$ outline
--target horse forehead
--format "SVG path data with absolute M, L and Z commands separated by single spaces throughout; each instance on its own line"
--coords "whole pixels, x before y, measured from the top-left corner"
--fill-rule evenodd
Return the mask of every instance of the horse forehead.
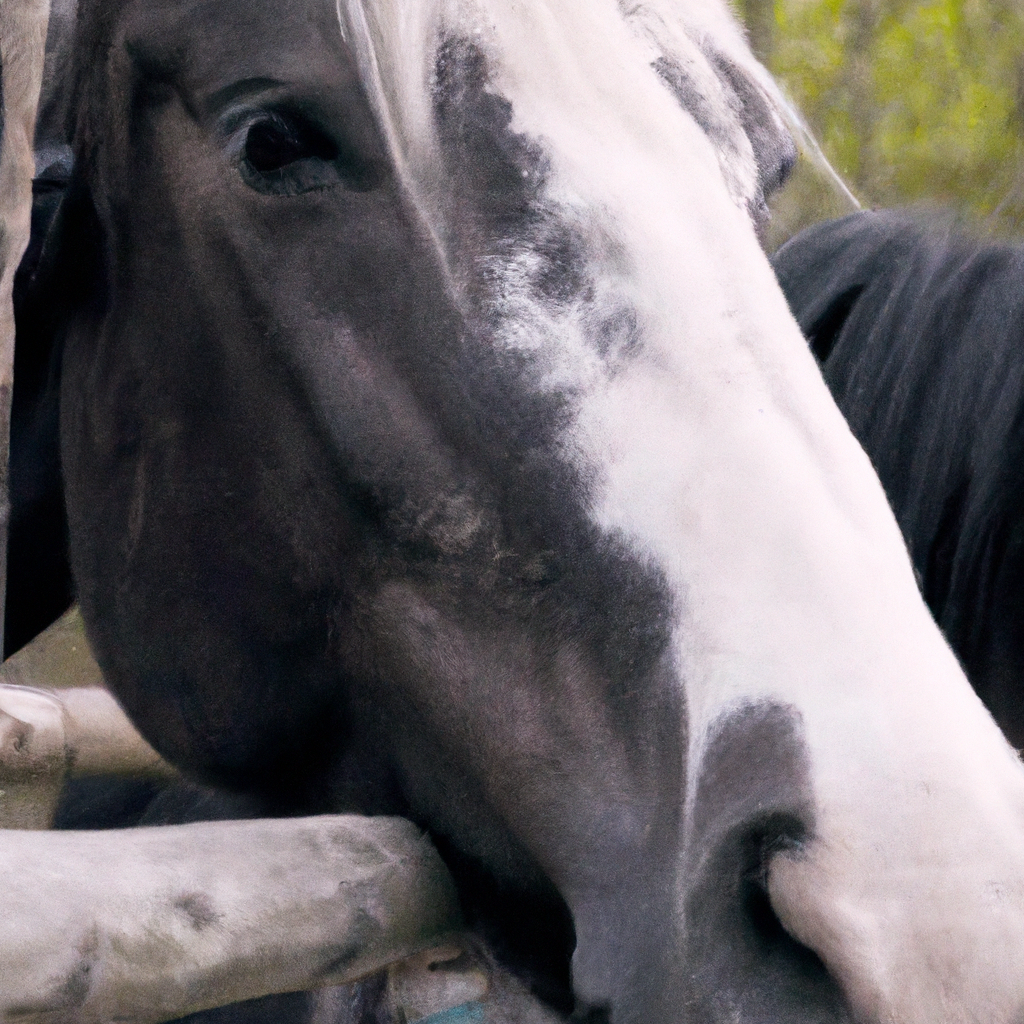
M 748 80 L 760 92 L 763 76 L 727 10 L 718 3 L 657 0 L 627 6 L 615 0 L 599 0 L 583 5 L 567 0 L 552 3 L 492 4 L 482 0 L 424 0 L 409 5 L 390 0 L 336 0 L 339 28 L 359 67 L 359 73 L 411 193 L 435 214 L 447 178 L 436 116 L 439 91 L 443 91 L 439 66 L 470 55 L 484 70 L 474 85 L 506 103 L 511 128 L 537 141 L 551 158 L 555 178 L 567 180 L 578 193 L 592 188 L 596 202 L 621 203 L 623 195 L 638 194 L 636 166 L 676 167 L 678 172 L 695 159 L 715 163 L 738 206 L 749 208 L 760 188 L 758 163 L 741 114 Z M 789 136 L 770 101 L 759 108 L 763 131 Z M 607 164 L 629 167 L 633 175 L 601 176 L 588 173 Z M 695 145 L 695 135 L 703 135 L 710 146 Z M 741 90 L 734 88 L 737 74 L 745 80 Z M 460 100 L 473 99 L 464 89 Z
M 408 191 L 438 235 L 445 234 L 443 195 L 450 187 L 436 115 L 439 62 L 452 60 L 454 39 L 470 44 L 485 69 L 478 88 L 508 104 L 512 130 L 534 139 L 551 159 L 548 192 L 561 184 L 586 204 L 620 209 L 643 195 L 636 183 L 653 169 L 673 172 L 684 182 L 694 161 L 714 167 L 739 207 L 752 211 L 761 207 L 761 182 L 775 172 L 759 167 L 743 109 L 766 82 L 728 12 L 718 3 L 652 0 L 626 8 L 615 0 L 502 5 L 480 0 L 322 0 L 297 8 L 260 3 L 238 4 L 212 0 L 168 0 L 155 4 L 128 1 L 127 42 L 136 60 L 152 58 L 187 86 L 262 76 L 302 86 L 360 82 Z M 773 103 L 756 97 L 758 134 L 789 138 Z M 597 173 L 607 165 L 618 173 Z

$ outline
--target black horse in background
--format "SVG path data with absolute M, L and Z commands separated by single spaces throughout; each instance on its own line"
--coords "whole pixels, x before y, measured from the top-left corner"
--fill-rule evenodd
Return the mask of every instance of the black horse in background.
M 787 243 L 774 257 L 774 267 L 792 310 L 818 358 L 833 395 L 878 472 L 908 544 L 924 596 L 974 686 L 1015 748 L 1024 747 L 1024 288 L 1024 245 L 977 241 L 934 216 L 886 211 L 860 213 L 810 228 Z

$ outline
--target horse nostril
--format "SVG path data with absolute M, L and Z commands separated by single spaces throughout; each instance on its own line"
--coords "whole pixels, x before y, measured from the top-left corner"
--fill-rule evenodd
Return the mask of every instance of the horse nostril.
M 798 815 L 782 813 L 773 815 L 751 831 L 741 843 L 741 863 L 745 864 L 738 892 L 740 908 L 748 927 L 751 941 L 758 949 L 761 957 L 785 966 L 786 972 L 805 979 L 828 980 L 828 971 L 820 957 L 811 949 L 790 935 L 782 923 L 772 904 L 768 888 L 768 877 L 771 861 L 778 854 L 798 848 L 807 840 L 807 828 Z
M 742 869 L 739 895 L 741 908 L 754 933 L 768 946 L 796 942 L 786 931 L 772 905 L 768 889 L 768 877 L 771 860 L 779 853 L 799 847 L 806 839 L 807 828 L 797 815 L 775 814 L 750 831 L 740 844 Z
M 765 943 L 775 943 L 781 940 L 786 934 L 771 904 L 768 893 L 760 881 L 749 881 L 742 884 L 743 893 L 741 900 L 744 912 L 751 922 L 754 931 Z
M 817 1020 L 848 1022 L 851 1017 L 842 991 L 816 953 L 792 937 L 783 926 L 771 902 L 768 887 L 768 870 L 774 855 L 801 843 L 808 831 L 800 813 L 779 811 L 720 823 L 688 881 L 686 903 L 688 960 L 691 966 L 692 987 L 688 996 L 695 1009 L 694 1019 L 723 1020 L 733 1013 L 736 1019 L 755 1021 L 783 1021 L 799 1024 Z
M 743 914 L 748 921 L 752 934 L 766 957 L 788 962 L 798 974 L 807 977 L 827 977 L 827 968 L 815 952 L 792 937 L 785 929 L 773 907 L 766 886 L 766 872 L 761 870 L 756 878 L 743 879 L 740 889 L 740 901 Z

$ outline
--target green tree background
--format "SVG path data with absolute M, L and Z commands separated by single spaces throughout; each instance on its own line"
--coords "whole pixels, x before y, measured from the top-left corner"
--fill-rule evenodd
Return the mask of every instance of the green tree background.
M 996 234 L 1024 232 L 1024 5 L 1016 0 L 737 0 L 755 50 L 805 117 L 823 152 L 864 206 L 888 206 L 927 201 L 954 208 Z M 817 206 L 825 216 L 835 211 L 805 181 L 795 183 L 783 198 L 779 234 L 814 218 Z

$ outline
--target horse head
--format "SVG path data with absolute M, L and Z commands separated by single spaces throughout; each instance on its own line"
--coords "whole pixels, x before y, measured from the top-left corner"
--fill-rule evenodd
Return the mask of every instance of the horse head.
M 428 828 L 461 881 L 468 914 L 510 960 L 545 951 L 533 979 L 561 1009 L 611 1021 L 1015 1021 L 1024 1009 L 1024 777 L 1014 754 L 979 704 L 922 603 L 901 537 L 871 467 L 834 406 L 757 242 L 766 197 L 794 159 L 774 89 L 721 4 L 688 0 L 526 0 L 510 5 L 481 0 L 84 0 L 75 48 L 74 175 L 50 242 L 62 352 L 62 455 L 74 570 L 91 641 L 111 686 L 158 751 L 199 776 L 258 791 L 278 810 L 402 813 Z

